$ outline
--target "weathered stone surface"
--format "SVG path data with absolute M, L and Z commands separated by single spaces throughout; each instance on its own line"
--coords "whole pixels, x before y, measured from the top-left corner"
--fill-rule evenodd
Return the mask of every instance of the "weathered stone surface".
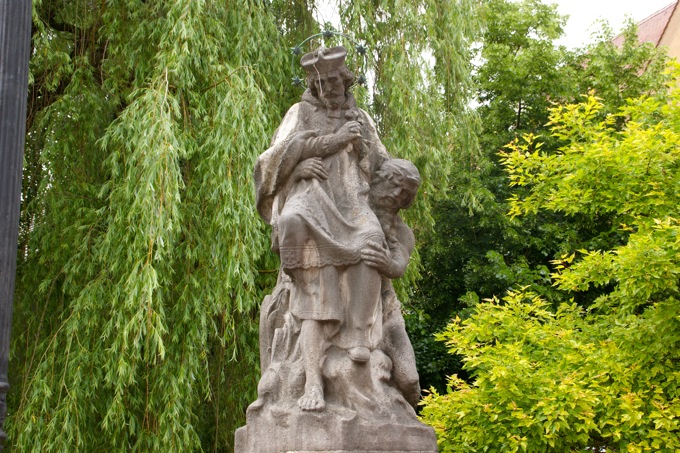
M 258 213 L 272 226 L 272 248 L 281 256 L 281 270 L 276 288 L 263 302 L 260 319 L 260 344 L 262 377 L 258 386 L 258 398 L 247 410 L 247 425 L 236 431 L 236 453 L 325 452 L 437 452 L 434 430 L 418 421 L 413 407 L 421 397 L 415 360 L 391 279 L 403 276 L 416 240 L 397 213 L 412 204 L 420 181 L 417 169 L 408 161 L 391 158 L 378 136 L 372 119 L 357 106 L 349 90 L 353 77 L 344 64 L 345 48 L 337 47 L 304 55 L 301 62 L 307 71 L 309 89 L 303 94 L 301 102 L 291 107 L 275 135 L 270 148 L 259 157 L 255 171 Z
M 300 451 L 348 451 L 367 452 L 371 451 L 390 452 L 402 451 L 407 452 L 426 451 L 430 453 L 437 451 L 436 440 L 432 428 L 422 424 L 393 422 L 381 424 L 368 422 L 351 411 L 308 412 L 297 410 L 287 413 L 273 410 L 271 417 L 249 418 L 248 425 L 240 429 L 246 431 L 238 433 L 243 436 L 238 451 L 256 451 L 260 453 L 272 453 Z

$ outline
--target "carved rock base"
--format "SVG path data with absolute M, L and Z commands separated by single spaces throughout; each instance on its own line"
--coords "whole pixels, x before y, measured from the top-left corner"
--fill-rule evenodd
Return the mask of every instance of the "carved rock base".
M 318 412 L 302 411 L 296 402 L 303 390 L 304 380 L 300 364 L 293 361 L 270 366 L 260 382 L 258 390 L 261 397 L 247 409 L 247 425 L 237 430 L 235 438 L 235 453 L 360 452 L 364 453 L 385 452 L 431 453 L 437 451 L 436 435 L 433 429 L 419 421 L 414 410 L 404 399 L 391 380 L 391 360 L 380 350 L 372 351 L 369 362 L 359 363 L 351 360 L 347 352 L 333 346 L 327 350 L 322 369 L 325 386 L 325 409 Z
M 432 453 L 437 452 L 436 436 L 432 428 L 419 422 L 382 424 L 359 418 L 354 411 L 331 408 L 319 413 L 307 412 L 296 410 L 289 413 L 277 411 L 275 407 L 268 413 L 249 414 L 247 425 L 238 429 L 236 433 L 235 453 L 294 453 L 315 452 L 338 453 L 386 453 Z

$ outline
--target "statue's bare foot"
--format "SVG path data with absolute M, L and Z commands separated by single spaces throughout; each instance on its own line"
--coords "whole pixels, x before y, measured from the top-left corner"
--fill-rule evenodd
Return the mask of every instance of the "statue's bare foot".
M 351 359 L 356 362 L 368 362 L 370 359 L 370 352 L 368 348 L 364 347 L 354 347 L 350 349 L 349 348 L 348 353 Z
M 305 394 L 299 398 L 298 403 L 301 410 L 308 411 L 321 411 L 325 409 L 325 402 L 324 398 L 323 391 L 320 386 L 316 385 L 312 385 L 308 390 L 306 387 Z

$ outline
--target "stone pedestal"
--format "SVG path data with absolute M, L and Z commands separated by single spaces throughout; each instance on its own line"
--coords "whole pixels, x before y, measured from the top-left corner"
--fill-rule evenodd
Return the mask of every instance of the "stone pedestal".
M 325 413 L 312 413 L 295 410 L 290 413 L 278 412 L 273 408 L 269 414 L 249 415 L 247 425 L 236 431 L 235 453 L 292 453 L 315 452 L 338 453 L 352 452 L 431 453 L 437 452 L 436 436 L 433 429 L 415 420 L 409 423 L 384 423 L 362 419 L 355 411 L 335 411 L 331 409 Z

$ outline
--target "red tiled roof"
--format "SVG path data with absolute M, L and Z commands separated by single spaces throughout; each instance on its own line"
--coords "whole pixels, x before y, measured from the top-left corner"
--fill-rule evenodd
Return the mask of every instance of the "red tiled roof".
M 638 37 L 640 42 L 651 42 L 656 46 L 658 46 L 673 13 L 678 3 L 677 1 L 660 10 L 638 23 Z M 620 35 L 613 39 L 613 43 L 619 46 L 623 44 L 623 36 Z

